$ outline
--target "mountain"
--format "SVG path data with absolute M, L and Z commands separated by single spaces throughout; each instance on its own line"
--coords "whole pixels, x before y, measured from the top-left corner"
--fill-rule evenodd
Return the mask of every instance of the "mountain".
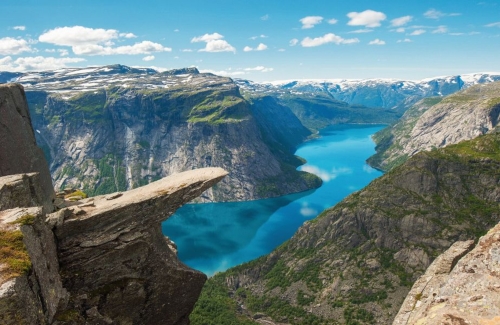
M 448 249 L 455 241 L 477 239 L 500 220 L 500 133 L 492 133 L 475 139 L 428 152 L 421 152 L 376 180 L 364 189 L 351 195 L 313 220 L 306 222 L 290 240 L 268 255 L 216 275 L 207 282 L 191 318 L 192 324 L 243 324 L 259 322 L 269 324 L 389 324 L 393 320 L 412 284 L 426 269 L 436 256 Z M 215 315 L 224 315 L 225 322 Z
M 144 185 L 171 174 L 196 168 L 216 166 L 225 168 L 230 175 L 200 198 L 206 201 L 249 200 L 302 191 L 319 186 L 321 182 L 316 176 L 295 170 L 303 161 L 293 155 L 294 148 L 311 134 L 287 107 L 279 105 L 264 109 L 259 103 L 253 105 L 242 97 L 237 86 L 231 79 L 203 73 L 191 68 L 160 72 L 150 69 L 139 69 L 118 65 L 80 69 L 69 69 L 23 74 L 14 79 L 25 87 L 38 143 L 45 151 L 56 190 L 71 187 L 81 188 L 92 195 L 121 191 Z
M 443 98 L 441 97 L 427 98 L 420 101 L 410 108 L 396 124 L 377 133 L 374 138 L 377 144 L 377 153 L 368 160 L 371 165 L 384 170 L 388 170 L 397 165 L 418 152 L 442 147 L 465 140 L 472 139 L 482 134 L 495 132 L 500 122 L 500 82 L 494 82 L 474 86 Z
M 265 83 L 258 83 L 239 79 L 235 80 L 241 88 L 252 93 L 280 95 L 294 94 L 299 96 L 312 94 L 325 96 L 352 105 L 359 105 L 369 107 L 380 107 L 402 111 L 424 97 L 445 96 L 476 84 L 500 81 L 500 73 L 477 73 L 453 76 L 430 78 L 418 81 L 387 79 L 351 79 L 297 80 L 278 81 Z

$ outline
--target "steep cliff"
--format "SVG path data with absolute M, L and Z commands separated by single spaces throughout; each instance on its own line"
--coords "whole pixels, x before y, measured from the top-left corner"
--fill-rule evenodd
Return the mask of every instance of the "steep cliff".
M 162 235 L 160 223 L 174 213 L 177 208 L 194 198 L 226 176 L 227 172 L 220 168 L 208 168 L 188 171 L 170 176 L 133 190 L 80 200 L 73 197 L 52 206 L 53 188 L 46 192 L 48 168 L 39 172 L 0 176 L 0 323 L 7 325 L 74 324 L 166 324 L 183 325 L 189 323 L 188 317 L 206 279 L 205 275 L 189 268 L 178 260 L 174 243 Z M 20 157 L 29 163 L 19 162 L 20 168 L 31 172 L 33 166 L 43 166 L 44 158 L 36 147 L 27 111 L 19 110 L 27 105 L 21 86 L 0 86 L 2 119 L 13 123 L 0 128 L 0 140 L 10 139 L 19 145 L 18 153 L 2 156 L 1 166 L 13 166 Z M 21 124 L 18 114 L 24 119 Z M 8 127 L 17 126 L 15 131 Z
M 52 211 L 52 201 L 55 197 L 53 186 L 47 163 L 44 157 L 42 150 L 37 146 L 34 133 L 31 124 L 31 119 L 23 87 L 14 84 L 0 85 L 0 176 L 11 175 L 20 173 L 39 172 L 39 182 L 42 187 L 40 194 L 44 196 L 39 204 L 45 207 L 46 211 Z
M 500 120 L 500 82 L 477 85 L 444 98 L 429 98 L 422 100 L 407 111 L 403 117 L 394 125 L 377 133 L 374 137 L 377 144 L 377 154 L 369 159 L 369 163 L 378 168 L 388 170 L 404 161 L 418 152 L 442 147 L 462 141 L 472 139 L 480 135 L 491 132 L 498 128 Z
M 207 74 L 201 74 L 195 69 L 184 69 L 160 73 L 150 69 L 132 69 L 121 65 L 89 69 L 77 69 L 43 73 L 39 76 L 25 75 L 19 79 L 26 87 L 37 139 L 47 155 L 56 189 L 71 187 L 83 188 L 90 196 L 135 188 L 174 173 L 197 168 L 217 166 L 228 170 L 229 174 L 222 182 L 202 195 L 201 199 L 210 201 L 249 200 L 303 191 L 320 185 L 320 180 L 313 175 L 295 170 L 302 162 L 293 155 L 294 146 L 311 134 L 286 107 L 268 110 L 253 106 L 241 96 L 238 88 L 231 79 Z M 289 142 L 280 142 L 288 130 L 278 130 L 278 127 L 269 128 L 269 122 L 273 120 L 295 132 Z
M 207 284 L 192 316 L 193 324 L 206 324 L 212 306 L 211 301 L 218 301 L 228 318 L 236 324 L 241 317 L 269 323 L 309 324 L 388 324 L 393 320 L 412 284 L 427 268 L 434 258 L 447 249 L 457 240 L 476 239 L 500 220 L 500 134 L 494 133 L 442 149 L 417 154 L 406 162 L 373 182 L 364 189 L 351 195 L 334 207 L 324 212 L 317 218 L 304 224 L 291 239 L 269 255 L 214 276 Z

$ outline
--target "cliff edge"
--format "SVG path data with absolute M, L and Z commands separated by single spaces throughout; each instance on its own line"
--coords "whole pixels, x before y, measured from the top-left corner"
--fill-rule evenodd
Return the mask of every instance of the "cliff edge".
M 220 168 L 206 168 L 175 174 L 131 191 L 110 194 L 77 201 L 67 200 L 56 208 L 52 205 L 53 189 L 47 182 L 48 169 L 45 161 L 35 143 L 28 115 L 18 108 L 26 107 L 24 93 L 20 85 L 0 86 L 1 117 L 0 142 L 16 141 L 20 146 L 9 155 L 2 148 L 0 184 L 0 324 L 189 324 L 188 317 L 206 279 L 205 275 L 186 266 L 177 259 L 174 244 L 161 234 L 160 223 L 174 213 L 177 208 L 196 197 L 226 176 L 227 172 Z M 22 162 L 16 163 L 20 159 L 26 159 L 26 166 Z M 18 173 L 9 176 L 4 173 Z

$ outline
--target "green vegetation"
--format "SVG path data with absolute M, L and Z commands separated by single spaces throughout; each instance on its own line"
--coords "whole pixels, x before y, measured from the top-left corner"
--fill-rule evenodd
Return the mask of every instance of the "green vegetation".
M 289 269 L 285 264 L 284 261 L 280 260 L 274 266 L 264 277 L 267 281 L 266 286 L 269 291 L 277 287 L 285 288 L 290 286 L 291 282 L 289 280 L 287 276 Z
M 23 242 L 23 233 L 19 230 L 10 231 L 8 230 L 0 230 L 0 260 L 7 266 L 2 270 L 2 274 L 8 279 L 28 273 L 31 268 L 31 262 L 25 246 Z M 24 218 L 20 223 L 26 222 L 30 221 L 31 217 Z
M 356 290 L 351 293 L 350 297 L 349 302 L 353 304 L 357 304 L 357 305 L 366 303 L 371 302 L 377 302 L 383 300 L 385 300 L 388 296 L 387 292 L 383 290 L 375 291 L 372 290 L 368 288 L 363 289 L 365 290 Z
M 16 221 L 12 222 L 12 224 L 27 225 L 31 225 L 34 223 L 36 216 L 35 216 L 31 214 L 25 214 L 25 215 L 17 219 Z
M 193 311 L 190 316 L 190 321 L 192 325 L 247 325 L 258 324 L 250 320 L 249 320 L 238 314 L 238 305 L 236 301 L 231 298 L 226 287 L 221 282 L 222 278 L 216 276 L 206 283 L 197 302 Z
M 218 91 L 214 91 L 206 95 L 202 101 L 193 106 L 188 116 L 188 121 L 192 123 L 206 122 L 213 124 L 239 122 L 249 117 L 248 104 L 244 99 L 235 93 L 231 92 Z
M 81 197 L 82 199 L 87 198 L 87 194 L 81 190 L 76 190 L 71 193 L 65 195 L 64 197 L 66 198 L 77 197 Z
M 370 312 L 365 309 L 349 306 L 348 307 L 344 309 L 344 313 L 343 313 L 346 325 L 357 325 L 370 324 L 374 324 L 375 320 L 374 314 Z
M 302 290 L 299 290 L 297 294 L 297 301 L 298 305 L 303 306 L 304 306 L 308 305 L 314 301 L 314 299 L 315 299 L 313 295 L 309 295 L 305 294 Z

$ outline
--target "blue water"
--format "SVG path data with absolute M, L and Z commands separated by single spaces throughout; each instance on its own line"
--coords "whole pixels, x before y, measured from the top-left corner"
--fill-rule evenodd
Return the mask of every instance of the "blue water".
M 168 236 L 177 244 L 179 257 L 184 263 L 209 275 L 269 253 L 275 248 L 291 237 L 304 222 L 315 217 L 325 209 L 331 207 L 353 192 L 362 189 L 372 180 L 383 174 L 367 165 L 364 161 L 375 152 L 371 135 L 384 127 L 379 125 L 341 125 L 325 128 L 320 133 L 320 137 L 302 144 L 297 150 L 295 154 L 306 159 L 308 163 L 298 168 L 315 174 L 323 178 L 323 185 L 318 189 L 271 199 L 243 202 L 196 204 L 189 204 L 182 207 L 170 218 L 162 224 L 163 233 Z

